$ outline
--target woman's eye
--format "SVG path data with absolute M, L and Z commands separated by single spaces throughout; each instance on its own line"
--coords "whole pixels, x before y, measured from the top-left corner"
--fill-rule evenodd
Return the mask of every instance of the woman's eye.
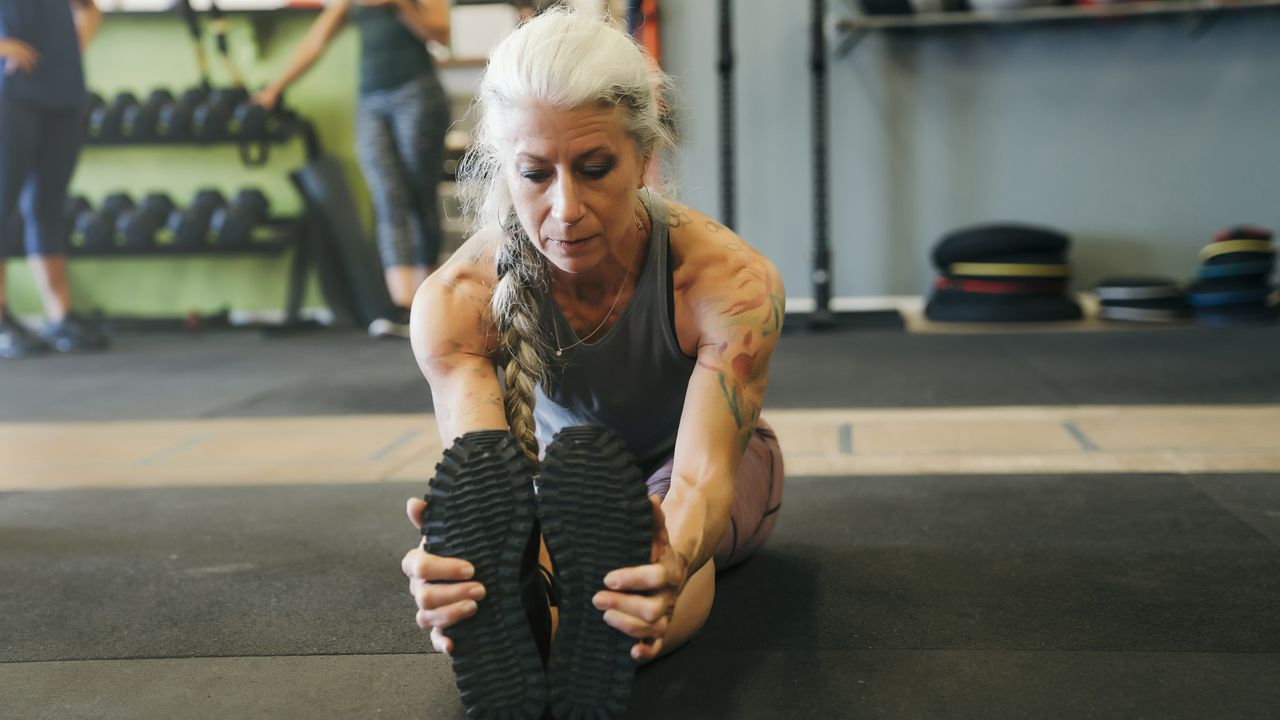
M 613 168 L 612 164 L 586 166 L 582 172 L 589 177 L 595 179 L 601 178 L 608 174 Z
M 548 174 L 540 171 L 525 171 L 521 173 L 522 177 L 533 182 L 542 182 L 548 178 Z

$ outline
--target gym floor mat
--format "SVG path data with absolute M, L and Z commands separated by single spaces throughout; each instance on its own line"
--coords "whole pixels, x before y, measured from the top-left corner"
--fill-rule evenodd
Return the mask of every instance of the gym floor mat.
M 1280 702 L 1280 616 L 1271 611 L 1280 600 L 1280 475 L 1179 475 L 791 478 L 777 532 L 757 558 L 722 576 L 712 619 L 692 645 L 638 673 L 629 718 L 917 717 L 947 714 L 999 718 L 1054 716 L 1264 717 Z M 422 491 L 416 482 L 357 486 L 18 493 L 0 497 L 0 573 L 17 581 L 0 590 L 0 676 L 0 705 L 25 718 L 119 718 L 224 717 L 332 718 L 374 714 L 452 720 L 462 714 L 445 659 L 428 651 L 397 563 L 416 534 L 403 517 L 403 499 Z

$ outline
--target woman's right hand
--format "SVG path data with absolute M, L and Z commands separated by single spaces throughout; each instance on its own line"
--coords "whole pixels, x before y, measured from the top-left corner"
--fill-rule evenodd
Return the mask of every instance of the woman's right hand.
M 5 60 L 4 72 L 6 76 L 11 76 L 20 71 L 29 74 L 34 71 L 40 60 L 39 53 L 30 45 L 19 40 L 0 38 L 0 57 Z
M 274 86 L 268 86 L 257 93 L 254 97 L 254 102 L 268 110 L 273 110 L 277 106 L 282 90 Z
M 414 597 L 418 608 L 416 616 L 417 625 L 429 631 L 433 647 L 439 652 L 449 655 L 453 649 L 452 640 L 442 632 L 455 624 L 474 615 L 477 609 L 476 602 L 484 597 L 485 591 L 479 582 L 464 582 L 474 577 L 474 567 L 464 560 L 433 555 L 425 551 L 425 537 L 423 543 L 406 554 L 402 561 L 402 571 L 410 580 L 410 592 Z M 412 523 L 420 530 L 422 526 L 422 514 L 427 505 L 421 498 L 411 498 L 407 504 L 407 513 Z

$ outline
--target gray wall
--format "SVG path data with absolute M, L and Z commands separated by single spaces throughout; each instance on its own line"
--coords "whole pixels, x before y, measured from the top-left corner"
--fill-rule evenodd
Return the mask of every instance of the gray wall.
M 836 296 L 919 294 L 932 282 L 928 251 L 947 229 L 982 221 L 1017 220 L 1054 225 L 1073 235 L 1074 286 L 1084 290 L 1106 275 L 1160 274 L 1186 280 L 1197 268 L 1196 251 L 1220 229 L 1243 221 L 1280 227 L 1280 13 L 1227 13 L 1207 34 L 1193 39 L 1189 17 L 869 35 L 849 57 L 831 60 L 830 77 L 831 235 Z M 737 47 L 738 231 L 780 265 L 791 297 L 810 297 L 809 250 L 812 237 L 807 4 L 794 0 L 734 0 Z M 677 176 L 684 200 L 714 215 L 719 212 L 715 1 L 667 0 L 662 7 L 664 65 L 684 86 L 683 157 Z

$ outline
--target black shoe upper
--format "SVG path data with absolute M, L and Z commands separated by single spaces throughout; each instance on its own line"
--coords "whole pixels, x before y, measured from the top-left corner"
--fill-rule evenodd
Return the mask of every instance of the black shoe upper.
M 43 333 L 44 339 L 51 348 L 59 352 L 86 352 L 106 349 L 110 341 L 97 327 L 74 313 L 68 313 L 61 321 L 46 328 Z
M 47 352 L 49 348 L 48 344 L 38 336 L 27 328 L 5 310 L 0 310 L 0 357 L 13 359 L 26 357 Z

